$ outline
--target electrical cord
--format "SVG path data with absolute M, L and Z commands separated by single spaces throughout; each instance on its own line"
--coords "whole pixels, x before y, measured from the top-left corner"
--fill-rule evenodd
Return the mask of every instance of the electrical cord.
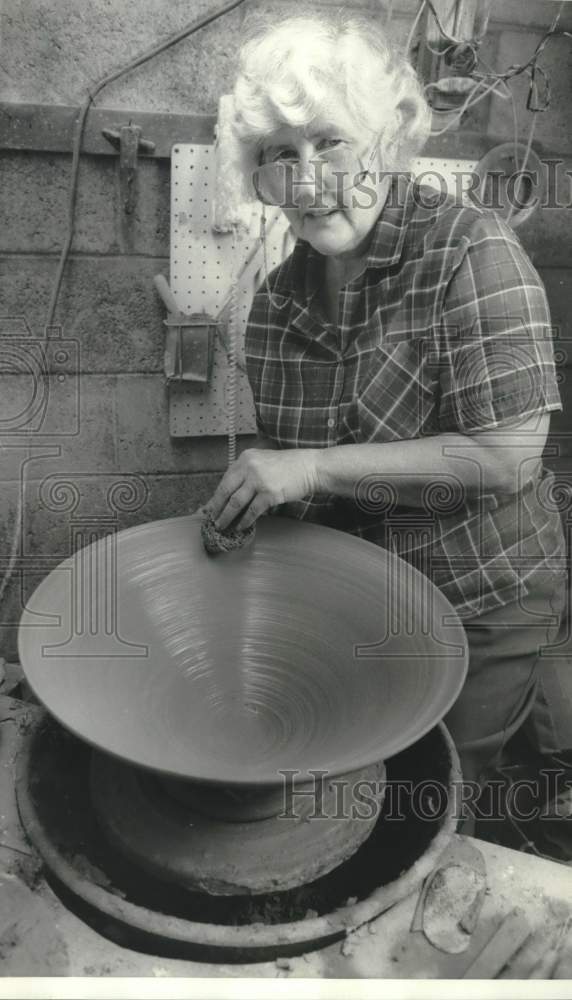
M 505 79 L 509 79 L 520 74 L 536 63 L 550 38 L 557 35 L 571 36 L 568 32 L 556 32 L 566 0 L 561 0 L 558 10 L 549 29 L 545 33 L 543 37 L 537 45 L 533 53 L 527 62 L 520 64 L 514 64 L 507 69 L 504 74 L 499 74 Z
M 16 509 L 14 517 L 14 528 L 10 550 L 8 565 L 0 583 L 0 605 L 4 597 L 5 592 L 12 577 L 16 562 L 22 534 L 22 523 L 24 507 L 26 486 L 25 473 L 21 480 L 21 489 L 18 490 Z
M 74 139 L 68 206 L 68 225 L 66 238 L 61 253 L 48 309 L 46 325 L 52 326 L 66 263 L 73 239 L 75 211 L 77 195 L 81 147 L 87 118 L 91 105 L 104 88 L 203 28 L 242 5 L 246 0 L 233 0 L 217 10 L 196 20 L 186 27 L 170 36 L 165 41 L 154 46 L 131 61 L 126 66 L 107 75 L 90 91 L 84 103 L 79 110 Z
M 572 37 L 572 32 L 557 30 L 566 0 L 562 0 L 549 28 L 545 32 L 529 58 L 521 64 L 513 64 L 502 72 L 493 71 L 480 56 L 479 47 L 484 37 L 484 33 L 471 40 L 459 40 L 444 30 L 432 0 L 422 0 L 415 18 L 406 45 L 406 54 L 408 54 L 417 25 L 422 13 L 427 5 L 430 9 L 442 38 L 447 44 L 445 48 L 440 50 L 428 45 L 429 50 L 437 55 L 444 56 L 456 46 L 461 44 L 471 46 L 477 59 L 487 71 L 483 74 L 471 73 L 476 82 L 486 84 L 493 80 L 500 85 L 505 85 L 512 101 L 515 127 L 515 164 L 518 170 L 517 146 L 518 136 L 518 123 L 512 90 L 508 86 L 508 81 L 524 73 L 530 77 L 527 105 L 528 110 L 534 113 L 546 111 L 550 103 L 550 79 L 538 60 L 551 37 Z M 464 113 L 493 91 L 500 95 L 493 85 L 489 87 L 474 100 L 479 88 L 475 87 L 460 109 L 444 128 L 430 132 L 434 136 L 440 136 L 457 124 Z
M 237 245 L 237 227 L 233 225 L 232 234 L 232 249 L 233 271 L 231 282 L 230 309 L 229 310 L 227 363 L 228 367 L 227 400 L 228 423 L 227 468 L 235 461 L 237 448 L 236 444 L 238 415 L 237 410 L 238 397 L 237 368 L 238 317 L 239 305 L 238 301 L 239 291 L 239 280 L 238 269 L 236 265 Z
M 516 109 L 516 104 L 513 90 L 507 81 L 501 80 L 498 82 L 506 89 L 506 97 L 510 100 L 513 122 L 513 133 L 514 153 L 515 167 L 518 172 L 518 145 L 519 141 L 518 126 L 518 117 Z M 495 77 L 495 72 L 486 61 L 479 52 L 478 60 L 483 66 L 487 72 L 488 78 Z
M 455 114 L 442 129 L 435 130 L 431 130 L 430 134 L 435 137 L 445 134 L 455 124 L 459 121 L 468 109 L 475 106 L 479 103 L 491 93 L 499 86 L 499 81 L 493 81 L 479 96 L 475 98 L 476 92 L 481 88 L 483 81 L 477 81 L 476 85 L 471 91 L 463 104 Z M 437 114 L 444 112 L 433 112 Z
M 66 264 L 73 240 L 75 213 L 77 197 L 81 148 L 88 114 L 92 104 L 104 88 L 208 25 L 242 5 L 246 0 L 233 0 L 217 10 L 193 22 L 189 25 L 135 58 L 122 68 L 109 74 L 94 87 L 79 110 L 74 139 L 68 203 L 66 238 L 59 258 L 58 267 L 48 307 L 46 326 L 52 326 Z M 561 0 L 558 11 L 551 25 L 526 63 L 509 67 L 503 74 L 494 74 L 497 80 L 507 81 L 533 67 L 532 82 L 534 71 L 538 72 L 537 61 L 550 38 L 556 35 L 572 37 L 571 32 L 556 32 L 565 0 Z M 405 50 L 408 55 L 418 22 L 426 6 L 430 9 L 441 35 L 451 46 L 461 44 L 461 40 L 445 32 L 432 0 L 422 0 L 409 34 Z M 457 115 L 443 129 L 431 133 L 440 136 L 450 129 L 468 108 L 473 106 L 495 89 L 496 84 L 489 87 L 473 102 L 477 87 L 469 96 Z M 11 560 L 0 586 L 0 601 L 4 594 L 12 573 L 15 560 L 15 555 Z M 16 551 L 19 544 L 19 530 L 16 547 L 12 546 L 12 552 Z M 532 141 L 529 134 L 529 148 Z
M 530 156 L 536 124 L 536 115 L 540 109 L 530 108 L 530 101 L 526 102 L 533 114 L 522 164 L 519 164 L 519 132 L 518 117 L 516 109 L 516 103 L 513 90 L 509 82 L 512 78 L 504 79 L 503 75 L 495 73 L 479 53 L 479 60 L 486 71 L 486 78 L 497 78 L 499 82 L 506 90 L 507 96 L 510 100 L 513 120 L 513 138 L 514 150 L 513 155 L 516 173 L 520 175 L 517 179 L 515 187 L 515 197 L 513 202 L 510 206 L 506 221 L 510 223 L 515 211 L 516 194 L 521 190 L 522 176 L 526 170 Z M 555 18 L 552 26 L 558 22 Z M 561 6 L 558 16 L 561 12 Z M 531 77 L 531 86 L 533 81 Z
M 81 148 L 87 118 L 91 105 L 104 88 L 208 25 L 242 5 L 246 0 L 233 0 L 207 15 L 197 19 L 183 29 L 171 35 L 164 41 L 153 46 L 131 61 L 126 66 L 107 75 L 90 91 L 84 103 L 80 106 L 76 123 L 72 152 L 72 161 L 70 177 L 67 216 L 67 232 L 58 263 L 58 267 L 50 298 L 45 327 L 52 327 L 66 264 L 73 240 L 79 173 Z M 22 535 L 22 522 L 24 503 L 23 495 L 25 486 L 24 480 L 18 498 L 10 555 L 8 565 L 0 583 L 0 603 L 3 599 L 13 574 Z
M 538 43 L 529 59 L 520 64 L 513 64 L 501 73 L 492 70 L 481 57 L 478 50 L 482 37 L 461 44 L 469 44 L 486 70 L 485 74 L 470 73 L 475 80 L 475 85 L 458 111 L 447 123 L 444 128 L 432 130 L 430 135 L 439 136 L 445 133 L 462 118 L 463 114 L 493 92 L 500 96 L 499 87 L 503 87 L 511 104 L 514 133 L 514 149 L 515 167 L 519 174 L 515 188 L 515 200 L 522 183 L 522 178 L 529 160 L 538 114 L 548 109 L 550 102 L 550 81 L 548 75 L 539 63 L 539 59 L 551 37 L 572 37 L 572 33 L 557 31 L 565 1 L 562 0 L 550 26 Z M 518 118 L 513 90 L 509 83 L 514 78 L 525 73 L 530 77 L 526 107 L 533 114 L 522 164 L 518 164 Z M 427 46 L 434 54 L 443 57 L 461 42 L 445 32 L 436 11 L 432 0 L 422 0 L 409 34 L 406 46 L 406 55 L 408 55 L 413 37 L 422 13 L 426 6 L 430 8 L 442 38 L 448 44 L 440 51 L 432 46 Z M 500 753 L 505 743 L 512 710 L 503 728 Z M 513 217 L 515 206 L 514 202 L 510 205 L 507 222 Z M 538 89 L 540 80 L 542 92 Z M 484 85 L 484 91 L 478 93 Z M 537 849 L 532 845 L 538 855 Z
M 419 8 L 411 26 L 405 46 L 405 56 L 407 57 L 409 54 L 415 33 L 416 30 L 423 12 L 425 8 L 426 0 L 421 0 Z
M 509 211 L 506 220 L 509 224 L 515 212 L 517 198 L 522 185 L 523 176 L 526 170 L 530 156 L 535 129 L 537 121 L 537 113 L 533 113 L 533 115 L 527 143 L 521 167 L 517 169 L 518 176 L 517 176 L 513 198 L 509 207 Z

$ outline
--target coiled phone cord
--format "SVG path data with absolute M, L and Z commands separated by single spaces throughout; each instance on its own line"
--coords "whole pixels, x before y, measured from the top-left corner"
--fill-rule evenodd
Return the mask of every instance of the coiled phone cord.
M 232 270 L 228 333 L 228 347 L 227 362 L 228 366 L 227 381 L 227 412 L 228 416 L 227 433 L 227 466 L 229 466 L 236 460 L 237 444 L 238 408 L 238 386 L 237 353 L 239 317 L 239 270 L 237 266 L 237 228 L 235 224 L 232 228 Z

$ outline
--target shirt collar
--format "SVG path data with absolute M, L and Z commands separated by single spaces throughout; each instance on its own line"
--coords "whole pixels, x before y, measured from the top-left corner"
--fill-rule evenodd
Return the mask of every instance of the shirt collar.
M 412 195 L 414 186 L 414 180 L 410 174 L 393 174 L 388 196 L 375 226 L 366 266 L 373 268 L 388 268 L 398 263 L 403 252 L 407 229 L 407 224 L 414 202 Z

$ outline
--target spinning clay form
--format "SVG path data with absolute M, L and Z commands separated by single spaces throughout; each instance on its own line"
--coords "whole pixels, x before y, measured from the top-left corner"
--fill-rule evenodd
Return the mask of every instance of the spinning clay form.
M 280 769 L 296 770 L 296 780 L 311 780 L 313 768 L 340 774 L 386 759 L 416 741 L 442 718 L 461 691 L 468 667 L 465 634 L 448 600 L 423 576 L 394 554 L 345 532 L 272 515 L 258 520 L 255 537 L 247 547 L 212 558 L 203 547 L 200 516 L 187 516 L 148 523 L 96 541 L 62 563 L 36 588 L 22 616 L 19 635 L 20 658 L 26 677 L 37 696 L 61 723 L 91 744 L 123 760 L 170 776 L 217 783 L 272 786 L 281 783 Z

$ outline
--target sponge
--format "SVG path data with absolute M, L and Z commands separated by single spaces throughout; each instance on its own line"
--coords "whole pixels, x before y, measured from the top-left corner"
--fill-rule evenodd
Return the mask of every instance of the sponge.
M 255 534 L 255 527 L 254 523 L 244 531 L 228 529 L 222 531 L 216 527 L 214 520 L 210 515 L 205 514 L 201 524 L 201 538 L 205 549 L 210 555 L 238 550 L 247 546 L 253 541 Z

